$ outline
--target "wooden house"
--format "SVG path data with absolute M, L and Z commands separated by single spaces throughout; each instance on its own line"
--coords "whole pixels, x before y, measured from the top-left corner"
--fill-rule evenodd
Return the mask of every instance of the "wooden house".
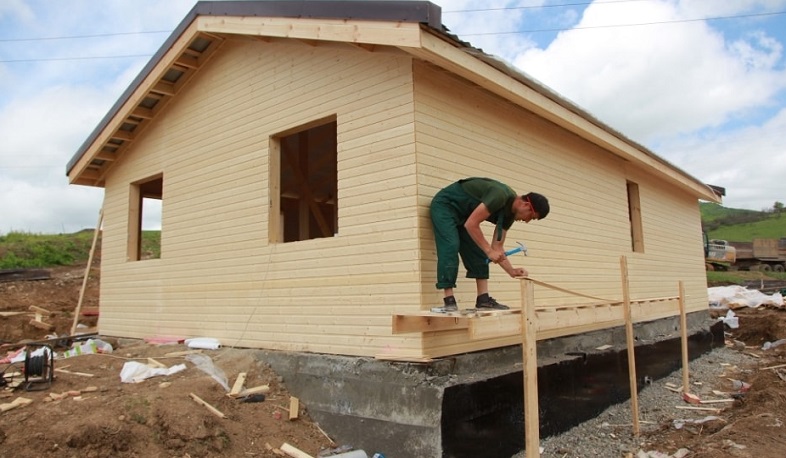
M 504 181 L 520 193 L 535 191 L 547 195 L 553 207 L 548 218 L 530 224 L 516 223 L 508 235 L 511 249 L 518 240 L 528 246 L 528 256 L 514 255 L 512 264 L 526 267 L 534 279 L 597 298 L 621 298 L 621 256 L 627 260 L 631 299 L 640 300 L 636 319 L 649 320 L 678 314 L 673 302 L 649 299 L 676 295 L 679 282 L 684 282 L 688 312 L 706 311 L 707 299 L 698 200 L 720 201 L 709 187 L 619 133 L 518 70 L 460 40 L 442 27 L 440 7 L 423 1 L 198 2 L 79 149 L 66 168 L 71 184 L 104 187 L 99 331 L 105 335 L 141 338 L 158 336 L 215 337 L 225 345 L 391 359 L 430 358 L 513 345 L 521 341 L 514 322 L 497 316 L 456 327 L 430 328 L 424 312 L 441 303 L 441 292 L 435 289 L 435 251 L 428 210 L 431 197 L 443 186 L 466 176 L 488 176 Z M 141 222 L 149 209 L 161 208 L 160 256 L 149 259 L 141 249 Z M 578 321 L 556 321 L 544 338 L 619 325 L 621 321 L 578 314 Z M 499 301 L 520 307 L 520 283 L 493 266 L 490 291 Z M 535 303 L 544 308 L 579 304 L 588 299 L 547 288 L 536 288 Z M 456 292 L 460 303 L 474 303 L 474 282 L 461 278 Z M 421 317 L 418 325 L 395 328 L 403 317 Z

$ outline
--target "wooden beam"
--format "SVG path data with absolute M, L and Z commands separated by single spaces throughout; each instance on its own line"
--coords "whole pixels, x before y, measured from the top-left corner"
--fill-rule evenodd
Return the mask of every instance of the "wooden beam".
M 420 46 L 420 24 L 415 23 L 395 22 L 387 23 L 376 21 L 336 19 L 328 19 L 261 17 L 219 16 L 221 17 L 200 16 L 195 21 L 200 31 L 227 34 L 251 35 L 325 41 L 356 43 L 397 46 Z
M 151 88 L 151 92 L 167 96 L 173 96 L 176 94 L 175 85 L 169 81 L 160 80 Z
M 113 139 L 125 141 L 129 141 L 134 139 L 135 137 L 134 133 L 129 131 L 123 130 L 118 129 L 111 134 L 110 138 Z
M 417 332 L 446 331 L 461 329 L 467 329 L 469 326 L 469 318 L 464 317 L 430 314 L 422 315 L 393 315 L 392 322 L 392 333 L 397 334 Z
M 150 109 L 138 106 L 132 110 L 131 115 L 141 118 L 146 119 L 152 119 L 154 116 L 154 111 Z
M 176 65 L 187 68 L 195 69 L 199 68 L 200 64 L 199 60 L 196 57 L 186 53 L 179 56 L 174 62 Z
M 498 314 L 500 315 L 484 316 L 469 320 L 469 327 L 468 329 L 469 339 L 474 340 L 513 335 L 520 335 L 522 332 L 522 320 L 517 316 L 512 316 L 509 314 Z

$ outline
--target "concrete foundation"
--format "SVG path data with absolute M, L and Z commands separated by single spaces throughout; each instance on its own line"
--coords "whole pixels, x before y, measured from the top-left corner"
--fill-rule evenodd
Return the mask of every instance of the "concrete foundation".
M 389 458 L 468 457 L 508 458 L 523 449 L 524 437 L 522 355 L 520 345 L 444 358 L 430 363 L 389 362 L 366 358 L 260 350 L 257 354 L 259 362 L 268 364 L 280 375 L 289 391 L 300 399 L 313 419 L 337 442 L 366 450 L 370 454 L 380 452 Z M 596 415 L 608 406 L 630 399 L 624 326 L 601 331 L 538 342 L 538 376 L 541 437 L 559 433 Z M 636 371 L 642 387 L 645 380 L 656 380 L 681 367 L 681 347 L 678 317 L 635 325 Z M 722 324 L 712 321 L 706 311 L 688 315 L 689 357 L 694 358 L 723 343 Z M 610 350 L 596 350 L 603 345 L 611 345 Z

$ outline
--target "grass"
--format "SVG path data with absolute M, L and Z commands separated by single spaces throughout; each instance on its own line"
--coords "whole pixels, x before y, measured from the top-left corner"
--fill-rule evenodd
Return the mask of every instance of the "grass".
M 759 212 L 750 210 L 731 209 L 710 203 L 702 203 L 700 206 L 702 218 L 702 224 L 710 239 L 719 239 L 740 242 L 750 242 L 754 238 L 779 238 L 786 237 L 786 214 L 769 211 L 763 211 Z
M 86 230 L 74 234 L 64 235 L 44 235 L 19 232 L 12 232 L 4 236 L 0 236 L 0 268 L 4 269 L 21 268 L 37 268 L 62 265 L 69 265 L 87 260 L 93 236 L 93 230 Z
M 756 280 L 786 280 L 786 273 L 747 271 L 711 271 L 707 273 L 707 281 L 711 283 L 714 282 L 727 282 L 737 284 L 742 284 L 747 281 Z
M 71 234 L 35 234 L 23 232 L 12 232 L 0 237 L 0 269 L 41 268 L 79 264 L 87 261 L 93 240 L 94 231 L 90 229 Z M 142 250 L 148 258 L 160 258 L 160 231 L 143 231 L 142 237 L 143 241 Z M 100 251 L 100 236 L 95 249 Z
M 786 237 L 786 215 L 780 215 L 780 217 L 773 215 L 770 218 L 755 222 L 738 224 L 731 226 L 723 226 L 715 230 L 709 231 L 708 236 L 712 239 L 718 239 L 743 242 L 749 242 L 755 238 L 779 238 Z

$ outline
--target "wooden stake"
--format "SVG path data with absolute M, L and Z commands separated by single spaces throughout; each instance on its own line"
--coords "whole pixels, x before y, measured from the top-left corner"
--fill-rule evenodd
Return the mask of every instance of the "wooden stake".
M 539 416 L 537 374 L 537 356 L 536 345 L 537 339 L 535 321 L 536 320 L 534 294 L 534 286 L 531 280 L 525 279 L 521 280 L 522 319 L 522 347 L 524 390 L 524 413 L 526 458 L 540 458 L 539 443 Z
M 98 221 L 96 226 L 87 264 L 76 308 L 74 314 L 74 320 L 70 332 L 71 336 L 75 335 L 86 288 L 93 260 L 96 245 L 103 219 L 103 204 L 102 207 L 99 211 Z
M 687 334 L 687 324 L 685 300 L 685 290 L 683 281 L 679 281 L 679 307 L 680 315 L 681 337 L 682 367 L 682 379 L 683 393 L 686 394 L 689 392 L 689 360 Z
M 640 436 L 640 428 L 638 412 L 639 412 L 635 360 L 635 344 L 633 332 L 633 327 L 630 302 L 629 280 L 626 256 L 622 256 L 620 260 L 622 278 L 623 300 L 623 306 L 625 318 L 627 348 L 629 372 L 629 376 L 633 430 L 635 436 Z

